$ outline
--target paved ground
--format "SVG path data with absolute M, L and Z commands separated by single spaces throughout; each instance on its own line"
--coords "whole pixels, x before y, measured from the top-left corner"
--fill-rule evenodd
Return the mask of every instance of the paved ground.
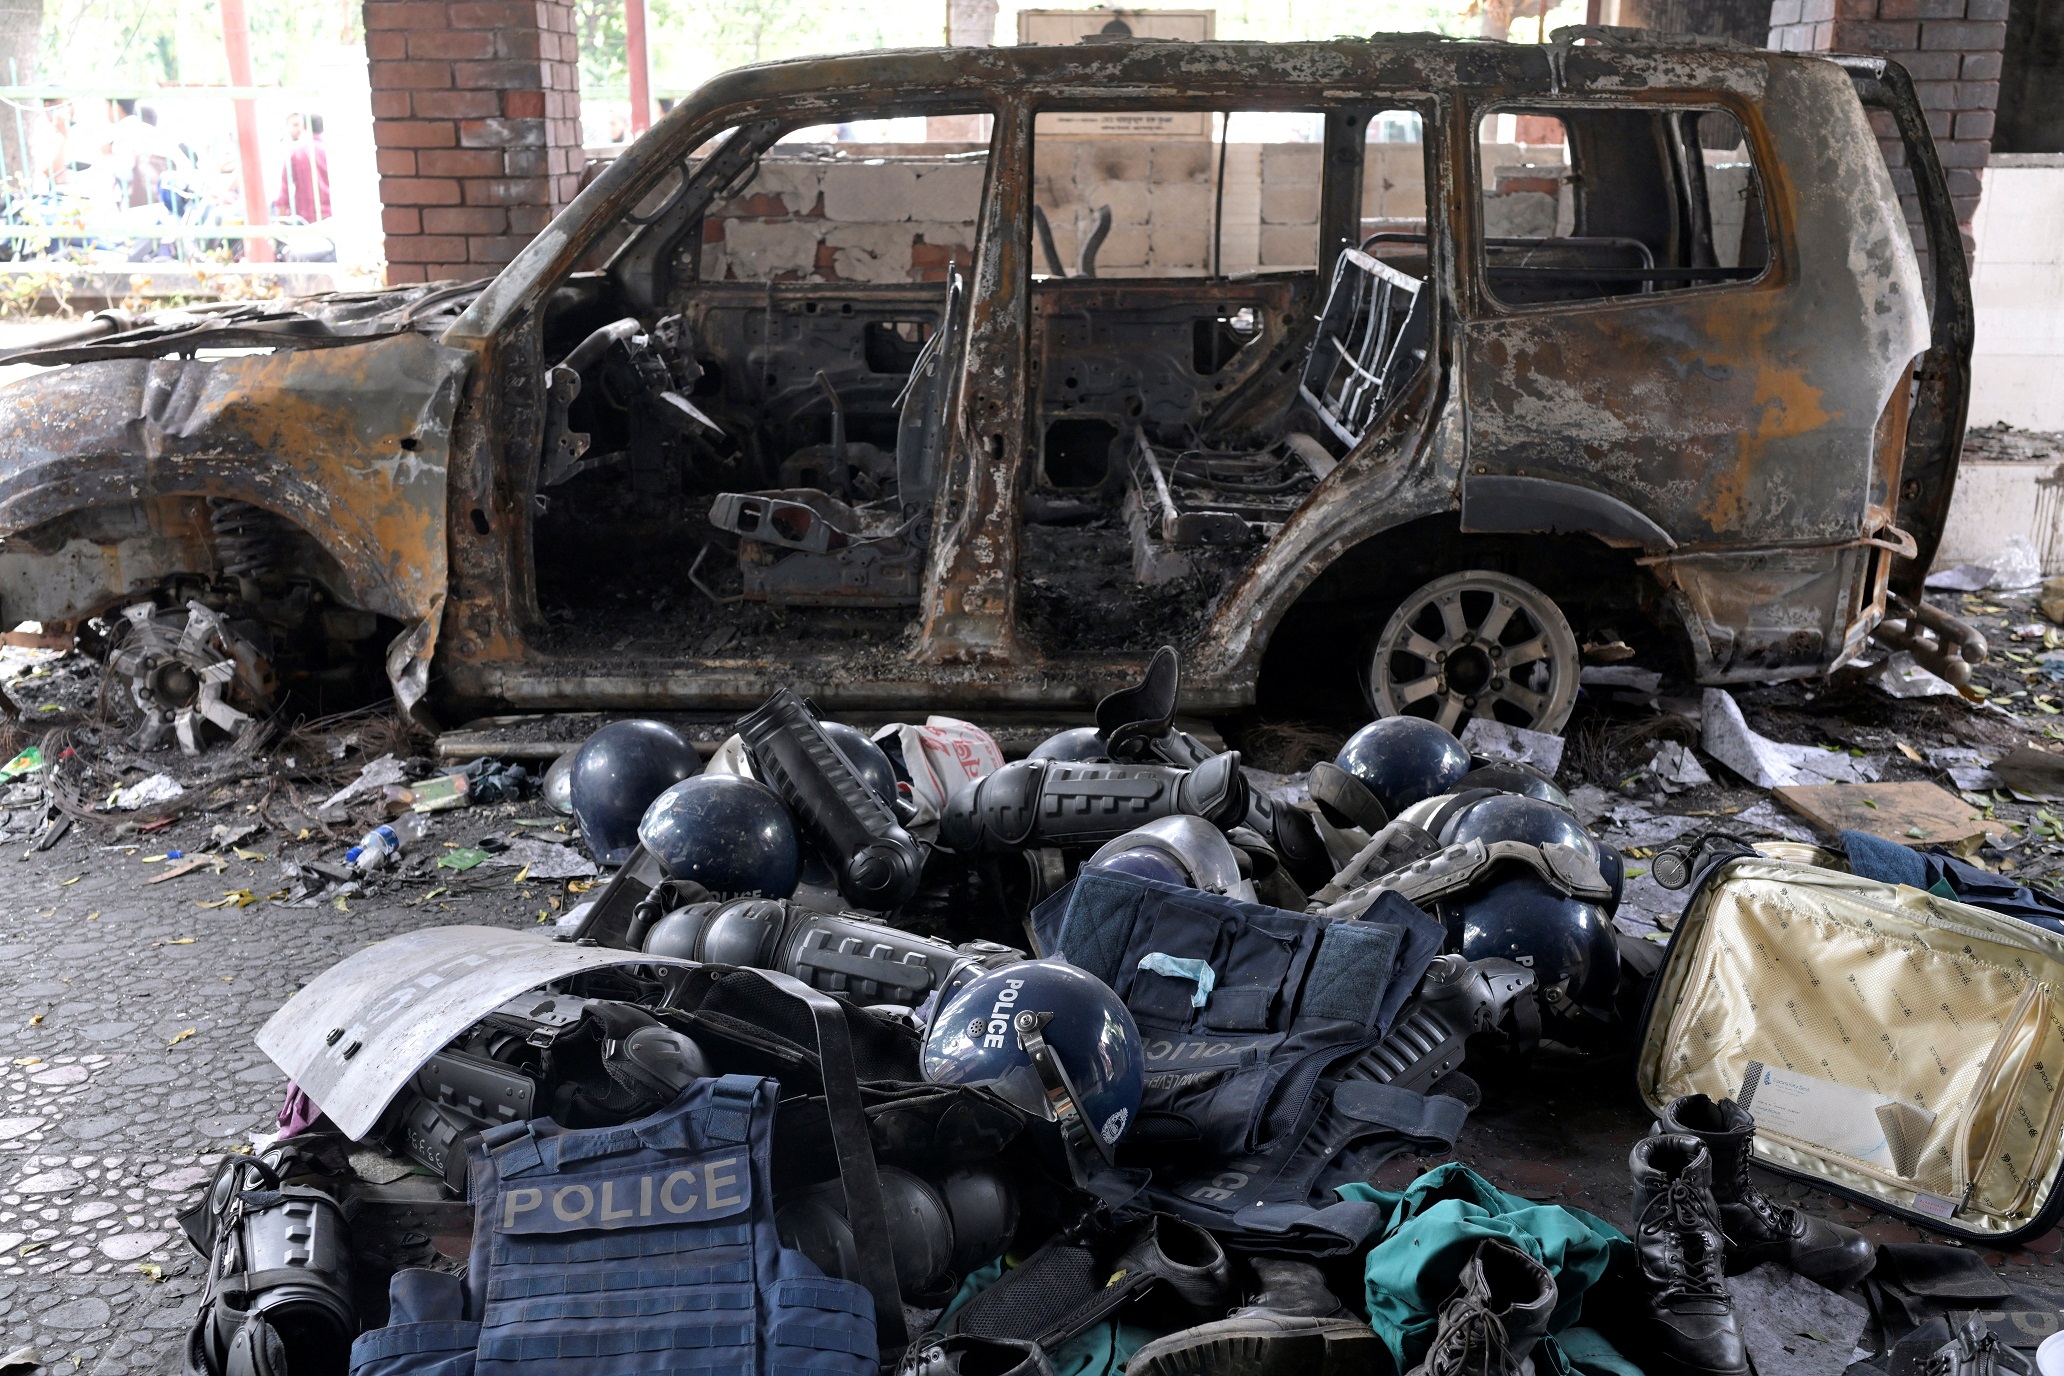
M 539 886 L 516 887 L 500 876 L 506 895 L 476 894 L 462 905 L 408 903 L 431 885 L 413 883 L 384 901 L 346 900 L 347 911 L 263 903 L 212 910 L 197 906 L 239 888 L 263 894 L 280 886 L 273 845 L 255 840 L 266 861 L 233 863 L 225 874 L 194 873 L 144 887 L 167 863 L 143 863 L 167 844 L 108 849 L 106 835 L 72 834 L 48 853 L 24 860 L 18 839 L 0 851 L 0 1173 L 0 1353 L 33 1344 L 50 1372 L 120 1374 L 148 1368 L 176 1345 L 189 1319 L 200 1264 L 173 1223 L 226 1149 L 271 1126 L 285 1080 L 252 1042 L 256 1029 L 299 984 L 363 944 L 422 925 L 448 921 L 534 923 Z

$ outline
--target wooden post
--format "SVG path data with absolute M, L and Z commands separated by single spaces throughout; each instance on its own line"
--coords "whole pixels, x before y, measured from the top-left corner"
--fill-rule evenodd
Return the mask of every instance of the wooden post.
M 239 151 L 246 223 L 252 228 L 269 223 L 255 99 L 241 96 L 233 101 Z M 230 85 L 247 89 L 255 85 L 251 60 L 248 24 L 244 0 L 220 0 Z M 273 246 L 271 238 L 252 238 L 244 240 L 247 261 L 273 262 Z

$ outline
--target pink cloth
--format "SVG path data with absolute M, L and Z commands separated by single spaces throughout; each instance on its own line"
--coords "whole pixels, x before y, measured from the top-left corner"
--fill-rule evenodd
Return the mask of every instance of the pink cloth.
M 308 1130 L 322 1117 L 322 1110 L 297 1084 L 290 1082 L 285 1099 L 277 1115 L 280 1140 L 291 1138 Z

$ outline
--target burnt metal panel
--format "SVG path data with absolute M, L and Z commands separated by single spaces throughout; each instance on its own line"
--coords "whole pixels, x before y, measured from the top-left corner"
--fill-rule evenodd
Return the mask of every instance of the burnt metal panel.
M 72 512 L 177 495 L 228 498 L 259 505 L 300 525 L 335 558 L 347 586 L 336 591 L 358 607 L 392 616 L 410 627 L 412 648 L 389 672 L 407 704 L 419 696 L 446 591 L 446 467 L 458 390 L 471 356 L 412 332 L 358 344 L 212 359 L 109 359 L 50 369 L 0 390 L 0 535 L 11 535 Z M 107 580 L 126 587 L 118 569 Z

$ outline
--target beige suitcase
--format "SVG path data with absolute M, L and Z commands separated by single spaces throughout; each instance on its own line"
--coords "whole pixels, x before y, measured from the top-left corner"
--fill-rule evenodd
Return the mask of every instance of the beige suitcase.
M 1993 1246 L 2008 1246 L 2054 1227 L 2064 1202 L 2057 1187 L 2064 1147 L 2064 939 L 2013 918 L 1909 888 L 1858 878 L 1832 853 L 1790 845 L 1723 861 L 1698 879 L 1651 992 L 1641 1028 L 1636 1071 L 1640 1093 L 1653 1111 L 1686 1093 L 1735 1098 L 1756 1117 L 1758 1163 L 1936 1231 Z

